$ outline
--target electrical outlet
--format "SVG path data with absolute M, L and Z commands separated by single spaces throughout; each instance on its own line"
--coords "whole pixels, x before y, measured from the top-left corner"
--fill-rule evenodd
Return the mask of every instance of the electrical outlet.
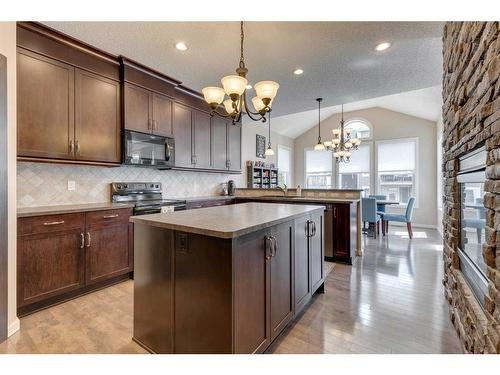
M 72 180 L 68 180 L 67 183 L 67 190 L 70 191 L 75 191 L 76 189 L 76 182 Z

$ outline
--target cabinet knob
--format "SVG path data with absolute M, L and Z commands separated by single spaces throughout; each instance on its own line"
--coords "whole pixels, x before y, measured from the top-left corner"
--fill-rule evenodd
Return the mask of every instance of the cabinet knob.
M 69 145 L 69 153 L 70 155 L 74 153 L 74 140 L 70 140 Z

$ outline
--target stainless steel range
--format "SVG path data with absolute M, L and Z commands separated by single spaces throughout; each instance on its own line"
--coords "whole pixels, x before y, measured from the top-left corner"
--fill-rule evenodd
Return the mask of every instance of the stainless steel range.
M 124 182 L 111 183 L 111 198 L 113 203 L 135 203 L 134 215 L 141 215 L 165 212 L 178 211 L 186 209 L 186 200 L 163 199 L 162 194 L 162 187 L 160 182 L 150 183 Z

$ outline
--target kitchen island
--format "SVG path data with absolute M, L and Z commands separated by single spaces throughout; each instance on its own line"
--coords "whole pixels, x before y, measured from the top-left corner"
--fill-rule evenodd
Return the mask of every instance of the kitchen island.
M 306 205 L 243 203 L 174 213 L 137 216 L 130 219 L 134 224 L 134 340 L 150 351 L 156 353 L 262 353 L 293 319 L 305 308 L 315 292 L 324 292 L 324 271 L 323 267 L 324 249 L 324 207 L 319 205 Z

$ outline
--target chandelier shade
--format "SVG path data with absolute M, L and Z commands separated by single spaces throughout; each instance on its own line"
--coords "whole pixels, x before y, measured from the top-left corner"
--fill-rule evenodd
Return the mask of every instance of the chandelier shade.
M 260 81 L 254 85 L 254 88 L 258 97 L 262 100 L 268 99 L 270 100 L 274 99 L 276 95 L 279 88 L 279 84 L 277 82 L 271 81 Z
M 234 95 L 238 95 L 238 96 L 242 95 L 245 90 L 248 83 L 247 79 L 243 77 L 236 75 L 230 75 L 222 78 L 221 81 L 223 88 L 225 92 L 228 96 Z
M 234 102 L 230 99 L 225 99 L 223 103 L 225 109 L 228 114 L 230 114 L 234 112 L 233 103 Z
M 225 96 L 225 92 L 222 88 L 218 87 L 204 87 L 202 91 L 204 98 L 206 102 L 212 105 L 215 104 L 220 105 L 223 101 Z

